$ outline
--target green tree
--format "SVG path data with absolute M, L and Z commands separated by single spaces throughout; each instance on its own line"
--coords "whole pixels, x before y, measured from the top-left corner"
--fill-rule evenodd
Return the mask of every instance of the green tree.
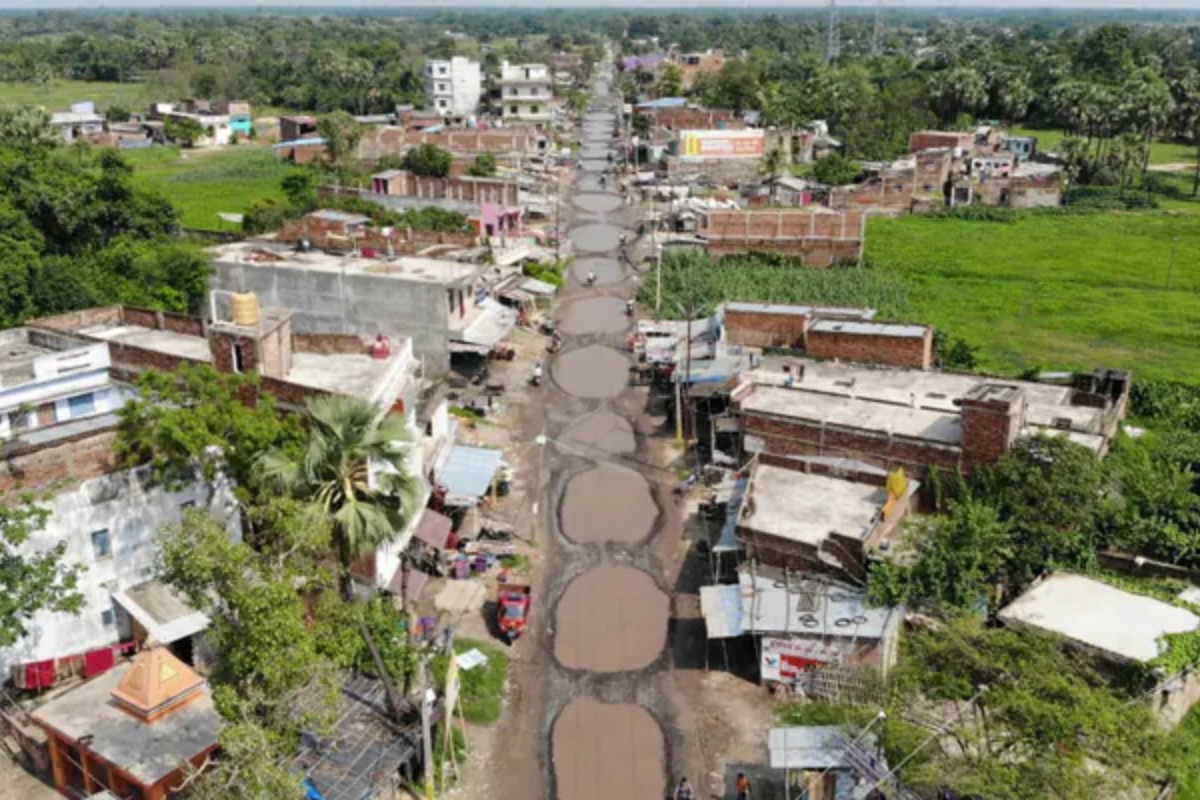
M 324 139 L 326 150 L 331 162 L 338 167 L 344 167 L 348 159 L 353 156 L 363 133 L 362 128 L 352 115 L 345 111 L 335 111 L 319 117 L 317 128 L 319 136 Z
M 222 374 L 208 365 L 182 366 L 174 374 L 150 370 L 137 378 L 138 398 L 121 407 L 115 449 L 124 464 L 132 466 L 147 464 L 153 467 L 156 477 L 170 487 L 178 487 L 200 478 L 211 486 L 224 479 L 231 480 L 243 501 L 249 501 L 257 484 L 257 462 L 261 455 L 271 450 L 288 452 L 297 448 L 301 432 L 295 419 L 279 415 L 274 397 L 260 389 L 257 375 Z
M 831 154 L 816 161 L 812 168 L 812 177 L 819 182 L 833 186 L 839 186 L 854 183 L 862 176 L 862 168 L 860 164 L 840 154 Z
M 983 77 L 978 71 L 970 67 L 957 67 L 936 73 L 930 80 L 929 88 L 932 106 L 944 125 L 950 125 L 963 114 L 974 114 L 983 106 L 987 99 L 986 85 Z
M 654 92 L 657 97 L 678 97 L 682 95 L 684 78 L 681 68 L 674 64 L 666 64 L 660 71 L 654 86 Z
M 175 142 L 185 147 L 194 147 L 196 142 L 207 135 L 205 127 L 198 121 L 189 117 L 169 117 L 164 121 L 163 130 L 164 134 L 170 141 Z
M 225 724 L 219 734 L 220 757 L 203 772 L 189 777 L 192 782 L 187 785 L 187 796 L 196 800 L 232 800 L 236 798 L 248 800 L 274 800 L 287 797 L 300 798 L 305 796 L 304 775 L 292 766 L 293 753 L 288 741 L 254 720 L 240 720 Z
M 34 550 L 30 541 L 45 527 L 50 511 L 39 505 L 31 495 L 25 495 L 0 503 L 0 647 L 10 647 L 24 637 L 33 618 L 38 612 L 50 612 L 78 614 L 82 607 L 83 597 L 77 587 L 82 567 L 66 562 L 67 544 L 64 540 L 45 550 Z
M 287 220 L 291 211 L 290 205 L 275 198 L 262 198 L 251 203 L 243 216 L 242 228 L 244 233 L 253 236 L 279 230 Z
M 299 214 L 305 214 L 318 207 L 318 196 L 317 192 L 319 180 L 317 173 L 312 168 L 291 173 L 282 179 L 281 187 L 292 213 Z
M 404 155 L 403 167 L 417 176 L 443 178 L 449 175 L 453 162 L 453 157 L 450 152 L 431 143 L 423 143 L 411 149 Z
M 475 157 L 473 165 L 467 169 L 467 174 L 474 177 L 494 177 L 497 173 L 497 164 L 495 156 L 490 153 L 483 153 Z
M 279 450 L 268 453 L 258 463 L 267 483 L 307 503 L 312 518 L 330 523 L 341 568 L 339 578 L 342 596 L 349 601 L 354 599 L 351 566 L 354 561 L 397 539 L 413 509 L 417 486 L 406 465 L 407 432 L 404 421 L 363 400 L 339 395 L 310 400 L 307 413 L 308 439 L 302 454 Z
M 0 147 L 7 148 L 22 152 L 31 152 L 44 150 L 62 144 L 62 138 L 50 125 L 50 115 L 41 108 L 25 105 L 0 104 Z

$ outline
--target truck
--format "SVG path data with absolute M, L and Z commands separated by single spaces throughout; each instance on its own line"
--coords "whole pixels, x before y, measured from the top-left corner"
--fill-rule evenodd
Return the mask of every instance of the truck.
M 499 591 L 497 605 L 497 622 L 500 633 L 510 645 L 524 632 L 530 611 L 531 603 L 531 587 L 527 585 L 503 584 Z

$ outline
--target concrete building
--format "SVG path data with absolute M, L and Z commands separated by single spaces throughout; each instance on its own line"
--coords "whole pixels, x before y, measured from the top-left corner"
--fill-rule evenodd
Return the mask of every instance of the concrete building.
M 244 242 L 221 246 L 211 250 L 214 270 L 212 286 L 232 292 L 255 292 L 266 304 L 294 309 L 296 330 L 314 334 L 389 335 L 411 339 L 414 355 L 429 373 L 440 373 L 449 369 L 451 353 L 486 353 L 502 341 L 516 324 L 516 315 L 488 295 L 486 276 L 497 270 L 483 265 L 419 257 L 365 258 L 295 250 Z
M 0 468 L 0 494 L 11 495 L 27 490 L 47 497 L 40 503 L 49 513 L 45 523 L 19 550 L 27 557 L 63 545 L 65 562 L 84 566 L 77 585 L 84 602 L 79 614 L 40 612 L 31 619 L 26 637 L 0 652 L 0 675 L 12 675 L 19 685 L 39 683 L 75 666 L 57 662 L 114 646 L 131 638 L 133 623 L 116 596 L 153 578 L 156 550 L 152 539 L 161 525 L 180 521 L 184 508 L 198 506 L 228 518 L 232 497 L 225 487 L 210 492 L 195 485 L 171 491 L 151 480 L 149 470 L 121 470 L 111 450 L 119 410 L 134 392 L 113 378 L 108 345 L 56 331 L 31 326 L 0 332 L 0 438 L 4 439 L 5 461 Z M 193 629 L 163 643 L 181 640 L 199 632 Z M 231 535 L 237 535 L 237 521 L 229 516 Z
M 516 121 L 539 123 L 547 123 L 552 119 L 551 106 L 553 100 L 552 79 L 549 69 L 543 64 L 531 64 L 511 65 L 506 62 L 501 65 L 500 86 L 500 98 L 502 117 L 505 122 Z
M 465 117 L 477 114 L 482 92 L 482 75 L 480 63 L 461 56 L 456 56 L 448 60 L 427 60 L 424 70 L 425 90 L 431 107 L 444 117 Z
M 866 578 L 867 555 L 895 534 L 909 511 L 915 507 L 919 483 L 868 465 L 839 459 L 797 459 L 763 455 L 754 464 L 736 520 L 738 537 L 744 545 L 747 557 L 766 565 L 799 572 L 825 572 L 843 579 L 860 582 Z
M 208 755 L 217 749 L 221 721 L 205 681 L 163 647 L 144 651 L 131 663 L 121 664 L 46 703 L 32 713 L 33 722 L 45 731 L 55 787 L 67 797 L 136 797 L 145 800 L 165 800 L 184 782 L 191 768 L 202 768 Z
M 965 472 L 996 461 L 1019 438 L 1041 433 L 1062 436 L 1103 455 L 1127 411 L 1130 385 L 1129 372 L 1106 370 L 1071 375 L 1063 384 L 1003 380 L 983 376 L 873 367 L 842 363 L 771 359 L 761 368 L 742 375 L 731 397 L 740 414 L 746 450 L 774 455 L 820 456 L 858 460 L 889 471 L 902 466 L 909 475 L 920 478 L 930 467 Z
M 94 102 L 88 101 L 72 104 L 68 112 L 58 112 L 50 114 L 50 125 L 60 131 L 64 140 L 69 142 L 78 139 L 84 139 L 103 133 L 105 129 L 105 118 L 96 112 Z
M 1164 636 L 1195 631 L 1200 627 L 1200 617 L 1185 608 L 1120 589 L 1089 577 L 1067 573 L 1055 573 L 1041 579 L 998 613 L 999 619 L 1011 626 L 1033 628 L 1062 636 L 1069 644 L 1116 665 L 1129 664 L 1151 665 L 1165 650 Z M 1179 674 L 1162 676 L 1149 702 L 1159 720 L 1169 727 L 1177 724 L 1200 697 L 1200 678 L 1192 668 Z

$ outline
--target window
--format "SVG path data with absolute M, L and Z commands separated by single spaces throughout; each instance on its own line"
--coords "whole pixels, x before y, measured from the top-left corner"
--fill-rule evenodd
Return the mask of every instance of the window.
M 447 74 L 447 68 L 444 66 L 440 66 L 438 69 L 438 74 L 443 76 Z
M 108 529 L 102 529 L 92 533 L 91 536 L 94 553 L 97 559 L 102 559 L 112 557 L 110 533 Z
M 537 87 L 531 87 L 530 90 L 530 95 L 532 96 L 536 96 L 538 95 L 538 91 Z
M 536 105 L 532 105 L 530 113 L 536 115 L 540 113 L 540 106 Z
M 89 392 L 88 394 L 70 398 L 68 402 L 70 413 L 70 418 L 73 419 L 94 414 L 96 410 L 94 394 Z
M 115 612 L 111 609 L 106 609 L 101 612 L 101 620 L 104 627 L 113 627 L 115 624 Z
M 445 99 L 442 99 L 438 100 L 438 107 L 442 109 L 448 108 L 447 107 L 447 102 Z
M 510 113 L 511 115 L 515 115 L 519 114 L 519 108 L 517 105 L 514 105 L 510 106 Z

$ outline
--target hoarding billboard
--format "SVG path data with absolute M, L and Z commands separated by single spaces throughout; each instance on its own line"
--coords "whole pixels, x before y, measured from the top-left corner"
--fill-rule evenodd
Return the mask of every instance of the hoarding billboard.
M 680 157 L 689 160 L 700 160 L 726 158 L 761 158 L 765 151 L 765 138 L 763 130 L 693 130 L 680 132 Z

